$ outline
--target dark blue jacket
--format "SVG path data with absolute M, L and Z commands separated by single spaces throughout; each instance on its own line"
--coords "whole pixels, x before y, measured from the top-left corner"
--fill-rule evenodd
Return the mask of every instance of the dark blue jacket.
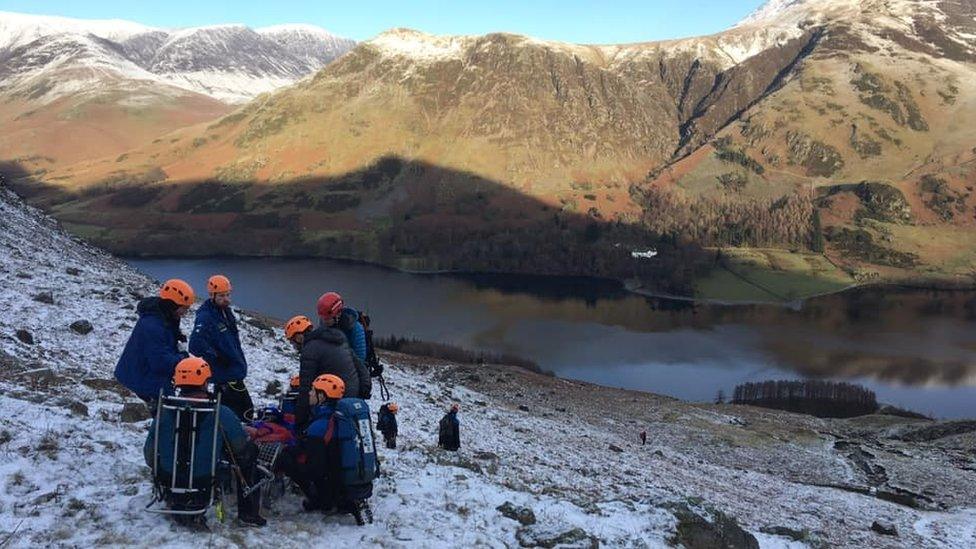
M 178 321 L 165 311 L 160 298 L 150 297 L 140 301 L 137 308 L 139 318 L 132 332 L 115 369 L 115 377 L 123 385 L 145 400 L 157 399 L 160 389 L 170 391 L 172 377 L 178 362 L 187 356 L 178 350 L 178 342 L 181 337 Z
M 365 329 L 359 319 L 359 312 L 352 308 L 346 307 L 341 311 L 338 325 L 345 335 L 353 352 L 361 362 L 365 363 L 367 350 Z
M 247 363 L 241 346 L 238 328 L 235 316 L 229 307 L 223 308 L 216 306 L 210 298 L 201 305 L 196 314 L 194 328 L 189 340 L 189 352 L 206 360 L 211 367 L 215 384 L 244 380 L 247 374 Z
M 240 455 L 249 441 L 240 421 L 234 412 L 226 406 L 220 405 L 220 429 L 222 433 L 217 434 L 217 456 L 218 461 L 224 458 L 226 454 L 225 444 L 223 439 L 225 435 L 234 455 Z M 214 432 L 214 414 L 205 414 L 202 419 L 196 441 L 193 466 L 195 478 L 204 478 L 210 475 L 213 436 Z M 159 425 L 160 436 L 159 455 L 160 471 L 165 474 L 172 474 L 176 411 L 164 409 L 160 414 Z M 152 468 L 156 423 L 154 419 L 144 446 L 144 455 L 147 464 Z
M 377 424 L 377 429 L 386 436 L 396 436 L 398 432 L 398 424 L 395 416 L 389 409 L 387 404 L 385 404 L 380 407 Z
M 322 439 L 325 435 L 328 429 L 329 421 L 336 409 L 336 402 L 326 402 L 326 403 L 316 406 L 311 411 L 311 418 L 305 432 L 307 438 Z

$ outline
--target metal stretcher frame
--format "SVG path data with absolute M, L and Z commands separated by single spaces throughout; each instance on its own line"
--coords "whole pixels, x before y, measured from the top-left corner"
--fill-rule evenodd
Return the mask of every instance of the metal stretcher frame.
M 206 504 L 200 510 L 183 510 L 147 507 L 146 511 L 152 513 L 178 515 L 204 515 L 214 503 L 215 498 L 217 441 L 220 425 L 220 412 L 221 400 L 219 392 L 215 400 L 185 397 L 179 396 L 164 396 L 161 389 L 156 412 L 152 474 L 156 498 L 150 505 L 163 500 L 163 488 L 160 484 L 158 473 L 159 467 L 159 439 L 160 420 L 163 409 L 172 410 L 176 413 L 174 424 L 179 430 L 181 414 L 185 412 L 193 414 L 193 434 L 199 426 L 197 422 L 200 415 L 206 413 L 214 413 L 214 424 L 210 466 L 210 485 L 207 489 L 193 488 L 193 471 L 196 447 L 195 440 L 191 443 L 188 481 L 189 489 L 177 486 L 177 462 L 179 458 L 179 436 L 174 437 L 172 476 L 167 490 L 175 494 L 189 494 L 210 491 Z

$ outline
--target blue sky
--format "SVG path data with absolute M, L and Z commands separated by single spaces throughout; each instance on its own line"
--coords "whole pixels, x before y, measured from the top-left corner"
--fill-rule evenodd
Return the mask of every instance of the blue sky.
M 182 27 L 224 23 L 242 23 L 253 27 L 284 23 L 312 23 L 349 38 L 364 40 L 392 27 L 407 27 L 438 34 L 482 34 L 495 31 L 507 31 L 549 39 L 580 43 L 620 43 L 675 38 L 713 33 L 725 29 L 762 4 L 764 0 L 624 0 L 613 1 L 553 0 L 483 0 L 478 2 L 434 0 L 346 0 L 341 2 L 322 0 L 205 1 L 201 0 L 0 0 L 0 10 L 85 18 L 121 18 L 159 27 Z

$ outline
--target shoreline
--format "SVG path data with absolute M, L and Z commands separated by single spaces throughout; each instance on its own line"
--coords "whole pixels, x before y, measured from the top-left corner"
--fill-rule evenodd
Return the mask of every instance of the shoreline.
M 419 276 L 492 277 L 521 277 L 536 279 L 558 279 L 564 281 L 577 281 L 598 284 L 612 284 L 622 292 L 644 297 L 664 299 L 695 304 L 727 307 L 742 306 L 773 306 L 797 309 L 809 300 L 852 291 L 887 287 L 920 291 L 976 291 L 976 281 L 971 283 L 951 282 L 944 279 L 933 279 L 929 282 L 874 281 L 854 284 L 835 290 L 803 296 L 788 301 L 760 300 L 735 300 L 707 297 L 682 296 L 646 289 L 633 279 L 621 279 L 610 277 L 587 275 L 567 275 L 496 271 L 456 270 L 446 269 L 430 270 L 407 269 L 383 263 L 348 257 L 304 255 L 262 255 L 226 254 L 193 256 L 179 255 L 111 255 L 127 263 L 131 260 L 213 260 L 225 259 L 246 260 L 276 260 L 297 261 L 318 260 L 333 261 L 353 265 L 366 266 L 404 274 Z

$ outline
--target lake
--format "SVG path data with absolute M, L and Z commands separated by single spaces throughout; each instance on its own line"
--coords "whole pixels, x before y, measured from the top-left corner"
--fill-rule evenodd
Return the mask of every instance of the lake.
M 858 383 L 876 391 L 879 401 L 944 418 L 976 417 L 976 292 L 906 290 L 893 288 L 861 289 L 809 300 L 797 309 L 771 305 L 711 305 L 633 295 L 611 281 L 504 275 L 438 275 L 405 273 L 373 266 L 318 259 L 264 259 L 210 258 L 206 259 L 129 259 L 132 265 L 157 279 L 184 278 L 202 295 L 209 275 L 222 272 L 233 280 L 235 305 L 284 319 L 300 313 L 315 318 L 315 301 L 325 291 L 339 291 L 349 305 L 370 313 L 376 334 L 405 336 L 526 357 L 560 377 L 675 396 L 690 401 L 709 401 L 721 390 L 728 396 L 738 383 L 775 379 L 824 378 Z

